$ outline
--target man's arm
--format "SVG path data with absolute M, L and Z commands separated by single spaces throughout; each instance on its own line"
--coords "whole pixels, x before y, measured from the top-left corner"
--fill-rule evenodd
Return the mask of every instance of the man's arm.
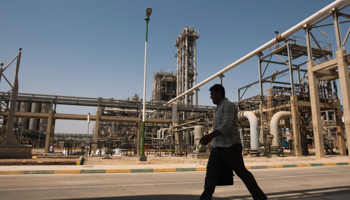
M 211 142 L 213 138 L 218 137 L 216 136 L 221 135 L 220 131 L 216 130 L 211 133 L 207 135 L 205 135 L 200 139 L 200 143 L 204 145 L 206 145 L 210 142 Z

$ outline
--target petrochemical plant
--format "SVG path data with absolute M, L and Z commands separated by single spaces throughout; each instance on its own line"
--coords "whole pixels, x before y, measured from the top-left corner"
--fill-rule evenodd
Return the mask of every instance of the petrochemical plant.
M 197 84 L 197 76 L 201 69 L 197 64 L 197 55 L 196 44 L 199 37 L 199 31 L 192 27 L 186 26 L 175 41 L 177 71 L 159 71 L 153 73 L 153 87 L 150 101 L 146 102 L 145 137 L 145 149 L 153 154 L 164 154 L 182 156 L 199 154 L 198 143 L 202 136 L 212 131 L 215 106 L 198 106 L 198 93 L 201 86 L 218 77 L 222 80 L 225 73 L 249 59 L 255 58 L 257 62 L 256 72 L 259 79 L 252 83 L 239 88 L 237 92 L 238 99 L 235 103 L 239 110 L 239 129 L 245 154 L 251 156 L 289 155 L 300 156 L 312 153 L 319 157 L 324 157 L 326 153 L 335 153 L 346 156 L 350 133 L 350 85 L 349 74 L 350 56 L 345 48 L 350 29 L 343 39 L 340 34 L 341 20 L 350 16 L 341 11 L 350 5 L 341 1 L 335 1 L 318 12 L 318 15 L 313 15 L 283 33 L 279 34 L 270 41 L 203 81 Z M 119 148 L 127 155 L 139 155 L 141 146 L 142 101 L 137 93 L 125 100 L 19 93 L 15 80 L 10 91 L 0 92 L 1 108 L 1 129 L 0 142 L 6 145 L 30 145 L 34 148 L 44 148 L 47 153 L 51 144 L 57 148 L 76 149 L 78 152 L 81 147 L 88 147 L 94 151 L 104 149 L 109 150 Z M 60 119 L 94 121 L 94 132 L 88 136 L 83 134 L 55 134 L 55 121 Z M 61 105 L 88 106 L 96 107 L 96 112 L 90 115 L 64 114 L 56 113 L 56 107 Z M 312 32 L 319 31 L 324 34 L 319 27 L 334 26 L 337 50 L 333 53 L 330 42 L 321 42 Z M 257 90 L 257 96 L 245 97 L 247 89 Z M 279 70 L 272 74 L 267 74 L 268 68 L 279 66 Z M 299 31 L 305 32 L 305 38 L 292 36 Z M 21 51 L 1 72 L 17 59 L 19 64 Z M 334 23 L 329 24 L 322 23 L 326 18 L 333 18 Z M 204 154 L 210 149 L 210 144 Z M 12 106 L 13 101 L 17 103 Z

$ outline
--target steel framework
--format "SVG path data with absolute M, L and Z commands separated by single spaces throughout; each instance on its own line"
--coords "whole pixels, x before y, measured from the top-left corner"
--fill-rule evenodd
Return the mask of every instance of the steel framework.
M 186 91 L 196 85 L 197 68 L 196 63 L 196 41 L 199 37 L 199 31 L 197 31 L 193 28 L 186 26 L 179 36 L 175 41 L 175 45 L 177 48 L 177 53 L 174 55 L 177 59 L 177 85 L 176 96 Z M 184 97 L 180 99 L 178 103 L 188 105 L 198 105 L 198 97 L 197 90 L 194 91 Z

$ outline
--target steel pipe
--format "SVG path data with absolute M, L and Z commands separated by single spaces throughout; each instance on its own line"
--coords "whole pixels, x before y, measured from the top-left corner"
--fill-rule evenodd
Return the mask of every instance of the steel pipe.
M 322 9 L 304 20 L 294 26 L 283 33 L 282 33 L 275 38 L 274 38 L 258 48 L 254 50 L 245 56 L 213 75 L 208 78 L 197 85 L 179 95 L 175 98 L 167 102 L 167 104 L 170 104 L 187 94 L 209 82 L 216 78 L 221 74 L 223 74 L 235 67 L 239 65 L 256 55 L 260 52 L 262 52 L 273 45 L 286 39 L 293 34 L 302 29 L 304 25 L 313 23 L 314 22 L 329 13 L 333 8 L 337 8 L 344 4 L 348 2 L 350 2 L 350 0 L 337 0 Z
M 271 135 L 273 135 L 272 143 L 271 148 L 274 149 L 279 149 L 278 136 L 278 129 L 279 121 L 282 119 L 291 118 L 291 112 L 289 111 L 280 111 L 276 113 L 275 113 L 271 119 L 270 124 Z
M 253 111 L 239 111 L 238 113 L 238 117 L 239 119 L 246 118 L 249 120 L 250 128 L 250 137 L 251 147 L 250 151 L 252 155 L 254 155 L 258 154 L 259 142 L 259 124 L 258 119 L 254 113 Z

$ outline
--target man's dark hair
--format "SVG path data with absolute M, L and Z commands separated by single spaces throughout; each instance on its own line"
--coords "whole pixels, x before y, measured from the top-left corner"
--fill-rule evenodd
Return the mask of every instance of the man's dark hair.
M 209 91 L 221 92 L 221 93 L 225 99 L 225 91 L 224 87 L 220 84 L 216 84 L 210 88 Z

